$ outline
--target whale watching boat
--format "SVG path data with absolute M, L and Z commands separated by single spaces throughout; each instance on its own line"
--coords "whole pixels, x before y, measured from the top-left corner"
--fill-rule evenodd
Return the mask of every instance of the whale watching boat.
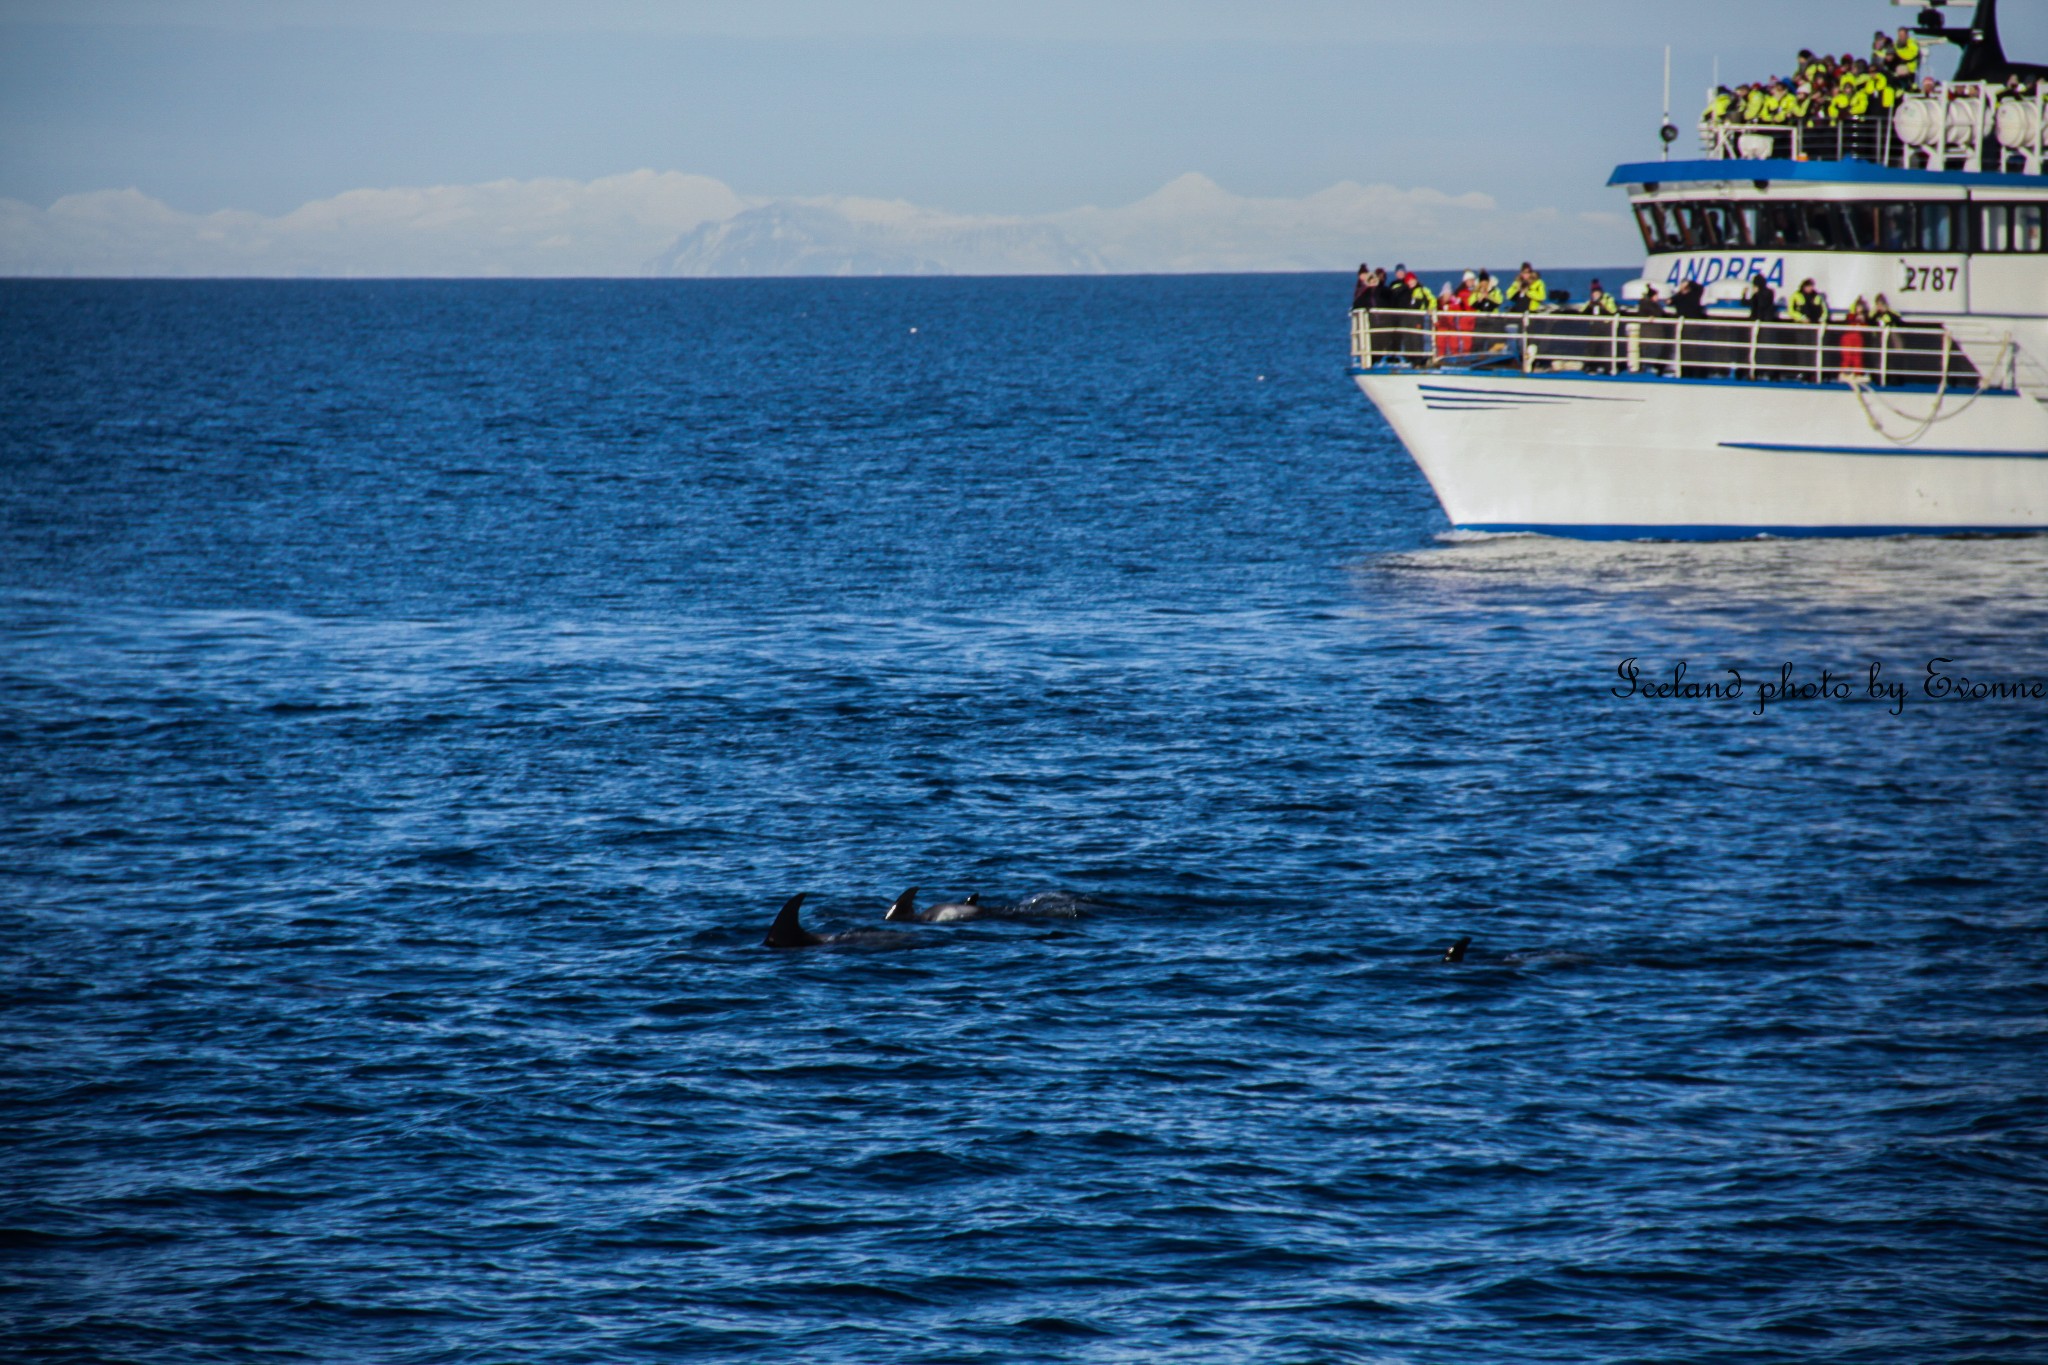
M 1698 155 L 1670 160 L 1676 129 L 1664 123 L 1665 160 L 1620 165 L 1608 181 L 1628 193 L 1647 250 L 1642 276 L 1622 292 L 1637 301 L 1650 285 L 1667 300 L 1688 282 L 1692 317 L 1636 308 L 1605 314 L 1545 305 L 1524 313 L 1362 309 L 1352 312 L 1352 374 L 1415 458 L 1456 530 L 1611 540 L 2048 531 L 2048 66 L 2009 61 L 1998 30 L 1996 0 L 1979 0 L 1966 28 L 1949 26 L 1938 3 L 1919 10 L 1914 38 L 1924 55 L 1943 42 L 1961 49 L 1953 78 L 1900 83 L 1860 117 L 1743 123 L 1740 105 L 1701 123 Z M 1742 298 L 1760 276 L 1782 305 L 1808 279 L 1830 300 L 1824 319 L 1754 318 Z M 1876 321 L 1847 315 L 1848 300 L 1885 294 L 1898 316 Z

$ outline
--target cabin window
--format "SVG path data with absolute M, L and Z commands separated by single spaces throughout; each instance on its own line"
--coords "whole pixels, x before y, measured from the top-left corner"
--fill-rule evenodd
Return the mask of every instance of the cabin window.
M 1964 205 L 1946 202 L 1924 202 L 1918 205 L 1918 247 L 1919 251 L 1948 253 L 1964 249 L 1963 234 L 1958 231 L 1959 219 L 1964 209 Z
M 1653 204 L 1637 204 L 1636 212 L 1647 251 L 1654 253 L 1683 249 L 1684 243 L 1674 228 L 1668 224 L 1663 205 Z
M 1804 215 L 1799 205 L 1779 202 L 1743 206 L 1750 218 L 1752 239 L 1758 247 L 1796 249 L 1807 244 Z
M 1916 227 L 1916 204 L 1889 204 L 1875 207 L 1878 229 L 1875 248 L 1888 252 L 1905 252 L 1917 249 L 1918 235 Z
M 1894 250 L 1903 248 L 1884 246 L 1888 237 L 1898 235 L 1897 205 L 1886 206 L 1864 203 L 1849 203 L 1824 206 L 1831 209 L 1839 230 L 1834 245 L 1840 249 L 1866 251 L 1883 249 Z
M 1805 228 L 1806 246 L 1813 249 L 1829 250 L 1838 249 L 1853 249 L 1849 225 L 1845 220 L 1839 205 L 1824 203 L 1807 203 L 1802 206 Z
M 1967 204 L 1952 201 L 1858 202 L 1769 200 L 1734 203 L 1715 201 L 1639 204 L 1634 207 L 1647 251 L 1655 253 L 1742 248 L 1883 253 L 2040 252 L 2048 249 L 2048 204 Z
M 1978 250 L 1989 253 L 2003 253 L 2012 250 L 2010 206 L 2002 204 L 1985 204 L 1979 206 L 1979 221 Z
M 2048 217 L 2048 207 L 2041 204 L 1980 204 L 1976 206 L 1977 239 L 1975 249 L 1987 253 L 2040 252 L 2044 250 L 2044 217 Z

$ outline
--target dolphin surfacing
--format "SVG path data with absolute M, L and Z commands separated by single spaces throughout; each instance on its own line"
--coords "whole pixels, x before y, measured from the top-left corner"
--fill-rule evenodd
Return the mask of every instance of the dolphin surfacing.
M 885 915 L 885 920 L 889 922 L 949 923 L 981 917 L 986 913 L 981 907 L 978 893 L 970 894 L 964 901 L 943 903 L 921 911 L 917 909 L 915 901 L 919 887 L 913 886 L 904 891 L 891 905 Z
M 939 923 L 955 922 L 976 918 L 982 914 L 979 893 L 971 893 L 964 901 L 939 904 L 924 912 L 920 917 L 928 922 Z
M 1450 963 L 1463 963 L 1471 940 L 1470 936 L 1461 936 L 1457 941 L 1446 949 L 1441 960 Z

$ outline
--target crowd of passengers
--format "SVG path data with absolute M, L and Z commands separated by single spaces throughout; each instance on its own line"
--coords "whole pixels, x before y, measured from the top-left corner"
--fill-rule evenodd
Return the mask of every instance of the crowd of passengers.
M 1769 80 L 1718 89 L 1701 117 L 1704 124 L 1770 125 L 1827 129 L 1872 114 L 1890 114 L 1902 97 L 1917 92 L 1931 97 L 1940 94 L 1940 84 L 1931 77 L 1919 77 L 1922 47 L 1909 29 L 1900 27 L 1894 39 L 1877 30 L 1868 59 L 1799 51 L 1793 77 L 1773 76 Z M 1997 93 L 1999 99 L 2034 97 L 2016 74 Z
M 1464 271 L 1461 281 L 1446 281 L 1434 292 L 1403 264 L 1389 270 L 1360 263 L 1351 304 L 1352 310 L 1409 311 L 1431 314 L 1559 312 L 1591 316 L 1673 317 L 1706 320 L 1710 315 L 1701 284 L 1685 280 L 1667 302 L 1654 285 L 1646 284 L 1637 307 L 1625 310 L 1596 277 L 1590 283 L 1587 302 L 1577 308 L 1551 304 L 1548 286 L 1532 263 L 1524 261 L 1505 291 L 1486 269 Z M 1783 319 L 1815 325 L 1832 319 L 1828 300 L 1810 277 L 1785 301 Z M 1781 321 L 1777 293 L 1760 273 L 1751 275 L 1743 300 L 1749 321 Z M 1859 296 L 1839 320 L 1845 323 L 1862 321 L 1877 325 L 1900 325 L 1903 321 L 1880 293 L 1873 304 Z
M 1711 320 L 1703 287 L 1696 281 L 1683 281 L 1668 301 L 1649 283 L 1634 309 L 1624 309 L 1596 277 L 1590 283 L 1587 301 L 1577 308 L 1551 303 L 1548 286 L 1532 263 L 1525 261 L 1504 291 L 1487 270 L 1468 270 L 1434 292 L 1403 264 L 1388 270 L 1360 264 L 1351 309 L 1367 311 L 1376 340 L 1374 351 L 1412 357 L 1433 353 L 1440 358 L 1468 353 L 1484 325 L 1473 314 L 1525 313 L 1593 317 Z M 1860 296 L 1837 318 L 1813 278 L 1805 279 L 1781 307 L 1777 294 L 1761 273 L 1751 274 L 1742 301 L 1748 322 L 1792 322 L 1813 325 L 1830 324 L 1829 342 L 1838 358 L 1832 368 L 1842 372 L 1863 372 L 1866 346 L 1884 347 L 1889 330 L 1907 325 L 1882 293 L 1871 302 Z M 1427 314 L 1411 322 L 1378 316 L 1387 313 Z

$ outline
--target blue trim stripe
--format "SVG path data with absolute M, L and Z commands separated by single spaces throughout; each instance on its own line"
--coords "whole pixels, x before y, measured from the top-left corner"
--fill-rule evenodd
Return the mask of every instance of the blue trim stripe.
M 1825 454 L 1861 456 L 1889 456 L 2048 460 L 2048 450 L 1983 450 L 1894 446 L 1832 446 L 1724 441 L 1719 443 L 1721 448 L 1779 453 Z
M 1534 534 L 1589 541 L 1703 541 L 1772 538 L 1835 538 L 1909 536 L 1938 537 L 2048 534 L 2048 525 L 2018 526 L 1868 526 L 1606 525 L 1474 523 L 1454 525 L 1458 531 L 1497 534 Z
M 1564 403 L 1587 401 L 1620 402 L 1643 402 L 1638 398 L 1556 393 L 1549 394 L 1529 391 L 1469 388 L 1439 384 L 1421 383 L 1417 389 L 1426 396 L 1440 396 L 1462 400 L 1499 399 L 1514 401 Z
M 1488 396 L 1477 396 L 1469 398 L 1449 393 L 1426 393 L 1421 396 L 1426 404 L 1452 403 L 1464 406 L 1515 408 L 1527 406 L 1548 406 L 1569 405 L 1569 399 L 1543 398 L 1499 398 Z
M 1593 374 L 1575 371 L 1538 371 L 1514 375 L 1517 380 L 1531 382 L 1568 382 L 1598 384 L 1666 384 L 1766 388 L 1779 391 L 1829 391 L 1851 392 L 1851 385 L 1832 381 L 1818 384 L 1803 380 L 1771 380 L 1710 377 L 1681 377 L 1644 371 L 1635 373 Z M 1346 367 L 1347 375 L 1439 376 L 1441 371 L 1382 365 L 1363 367 L 1353 364 Z M 1886 384 L 1879 392 L 1890 394 L 1934 393 L 1939 386 L 1934 384 Z M 1970 390 L 1984 398 L 2006 398 L 2018 396 L 2018 391 L 2010 388 L 1987 387 L 1981 390 Z M 1596 396 L 1580 393 L 1571 396 L 1580 401 L 1591 401 Z
M 1699 160 L 1621 164 L 1611 175 L 1608 185 L 1720 182 L 1787 181 L 1850 184 L 1941 185 L 2048 189 L 2048 177 L 2005 172 L 1935 171 L 1884 166 L 1856 159 L 1829 162 L 1770 159 L 1762 160 Z

